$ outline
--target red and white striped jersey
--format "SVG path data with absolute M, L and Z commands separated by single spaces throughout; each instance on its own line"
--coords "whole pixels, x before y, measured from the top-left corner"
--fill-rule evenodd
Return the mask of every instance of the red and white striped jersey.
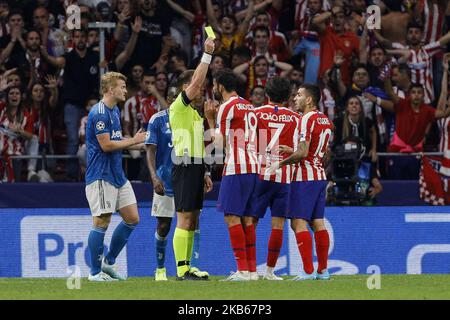
M 140 92 L 138 94 L 128 99 L 125 103 L 123 114 L 123 119 L 130 124 L 129 131 L 130 129 L 130 135 L 134 135 L 141 127 L 145 129 L 152 115 L 160 111 L 161 107 L 157 99 L 153 96 L 143 96 Z
M 417 51 L 410 49 L 411 54 L 407 62 L 408 65 L 411 70 L 411 79 L 412 83 L 419 83 L 424 86 L 425 94 L 425 103 L 430 104 L 434 99 L 433 79 L 432 60 L 432 56 L 442 51 L 442 49 L 439 42 L 433 42 L 423 46 Z M 404 46 L 399 43 L 393 43 L 393 47 L 397 49 L 409 49 L 409 46 Z
M 297 148 L 298 132 L 300 117 L 297 113 L 287 108 L 269 104 L 255 109 L 258 120 L 258 150 L 261 167 L 260 176 L 260 180 L 271 181 L 281 183 L 291 183 L 292 166 L 288 165 L 280 168 L 273 174 L 266 173 L 266 169 L 270 168 L 272 162 L 276 161 L 280 161 L 289 156 L 285 155 L 280 155 L 277 148 L 281 145 L 285 145 L 295 149 Z
M 16 115 L 14 121 L 10 121 L 8 117 L 6 104 L 2 103 L 0 106 L 0 135 L 1 151 L 2 155 L 22 155 L 24 151 L 24 142 L 19 134 L 10 129 L 10 125 L 16 121 L 20 124 L 22 129 L 28 132 L 33 133 L 33 123 L 32 119 L 27 111 L 23 111 L 23 115 Z
M 440 172 L 441 173 L 446 176 L 450 177 L 450 117 L 446 117 L 448 118 L 438 120 L 438 123 L 441 133 L 440 152 L 443 152 L 443 160 L 441 165 Z
M 422 41 L 424 43 L 429 43 L 433 42 L 438 41 L 442 34 L 443 27 L 445 15 L 445 10 L 442 10 L 437 3 L 428 3 L 431 1 L 425 0 L 419 0 L 419 6 L 421 6 L 422 18 L 424 22 L 424 29 Z
M 325 88 L 321 90 L 321 99 L 319 103 L 319 108 L 322 113 L 323 113 L 332 121 L 334 120 L 336 112 L 336 102 L 331 92 L 328 88 Z
M 226 138 L 226 155 L 223 173 L 224 176 L 229 175 L 259 173 L 259 168 L 256 146 L 257 138 L 257 129 L 258 121 L 252 104 L 246 100 L 238 96 L 232 96 L 219 107 L 216 123 L 216 135 L 220 134 Z
M 327 151 L 329 142 L 332 136 L 333 125 L 326 115 L 316 110 L 315 111 L 311 111 L 303 115 L 300 120 L 299 141 L 302 142 L 310 142 L 307 158 L 302 159 L 300 163 L 294 166 L 292 181 L 300 182 L 303 181 L 311 181 L 326 180 L 326 175 L 323 166 L 323 157 Z
M 308 7 L 308 0 L 296 0 L 295 9 L 295 26 L 297 30 L 302 31 L 309 31 L 309 27 L 312 19 L 312 17 L 310 14 Z M 331 10 L 331 6 L 328 0 L 322 0 L 322 9 L 323 11 L 327 11 Z
M 40 116 L 40 108 L 38 108 L 32 107 L 29 114 L 31 118 L 31 120 L 33 124 L 33 134 L 37 136 L 39 144 L 48 144 L 51 142 L 50 123 L 50 119 L 47 119 L 47 123 L 43 122 Z

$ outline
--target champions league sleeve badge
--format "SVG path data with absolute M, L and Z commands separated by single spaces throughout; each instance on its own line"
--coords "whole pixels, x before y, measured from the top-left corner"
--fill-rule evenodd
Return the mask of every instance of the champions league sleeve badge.
M 96 129 L 99 131 L 101 131 L 105 129 L 105 123 L 102 121 L 98 121 L 96 124 Z

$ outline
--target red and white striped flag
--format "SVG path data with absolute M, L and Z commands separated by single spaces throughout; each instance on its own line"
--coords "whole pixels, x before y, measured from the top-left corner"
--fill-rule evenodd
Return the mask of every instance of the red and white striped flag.
M 442 157 L 434 157 L 422 156 L 422 164 L 419 181 L 420 185 L 420 198 L 426 202 L 433 205 L 450 205 L 450 179 L 441 174 L 439 170 L 442 161 Z

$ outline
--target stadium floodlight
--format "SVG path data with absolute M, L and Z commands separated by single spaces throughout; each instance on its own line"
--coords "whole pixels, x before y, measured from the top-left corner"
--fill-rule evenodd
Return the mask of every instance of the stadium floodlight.
M 100 44 L 99 42 L 100 50 L 100 62 L 104 61 L 105 57 L 105 29 L 108 29 L 115 28 L 116 24 L 117 23 L 109 22 L 93 22 L 88 24 L 89 29 L 99 29 L 99 36 Z M 105 72 L 105 68 L 100 68 L 100 78 Z

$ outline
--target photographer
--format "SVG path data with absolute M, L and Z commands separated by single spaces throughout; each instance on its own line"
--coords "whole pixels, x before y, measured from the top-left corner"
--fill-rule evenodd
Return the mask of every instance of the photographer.
M 377 139 L 376 131 L 373 123 L 369 118 L 365 117 L 360 99 L 355 96 L 351 96 L 347 101 L 344 116 L 340 117 L 335 120 L 335 133 L 333 149 L 335 156 L 334 163 L 338 165 L 332 166 L 339 168 L 338 162 L 341 155 L 349 150 L 355 150 L 355 161 L 357 168 L 353 171 L 357 177 L 356 184 L 354 190 L 362 195 L 362 201 L 371 201 L 376 195 L 382 191 L 382 187 L 378 178 L 377 165 L 377 155 L 376 151 Z M 334 172 L 333 177 L 342 176 L 342 172 Z M 350 180 L 356 178 L 351 175 Z M 361 188 L 359 191 L 358 186 Z

